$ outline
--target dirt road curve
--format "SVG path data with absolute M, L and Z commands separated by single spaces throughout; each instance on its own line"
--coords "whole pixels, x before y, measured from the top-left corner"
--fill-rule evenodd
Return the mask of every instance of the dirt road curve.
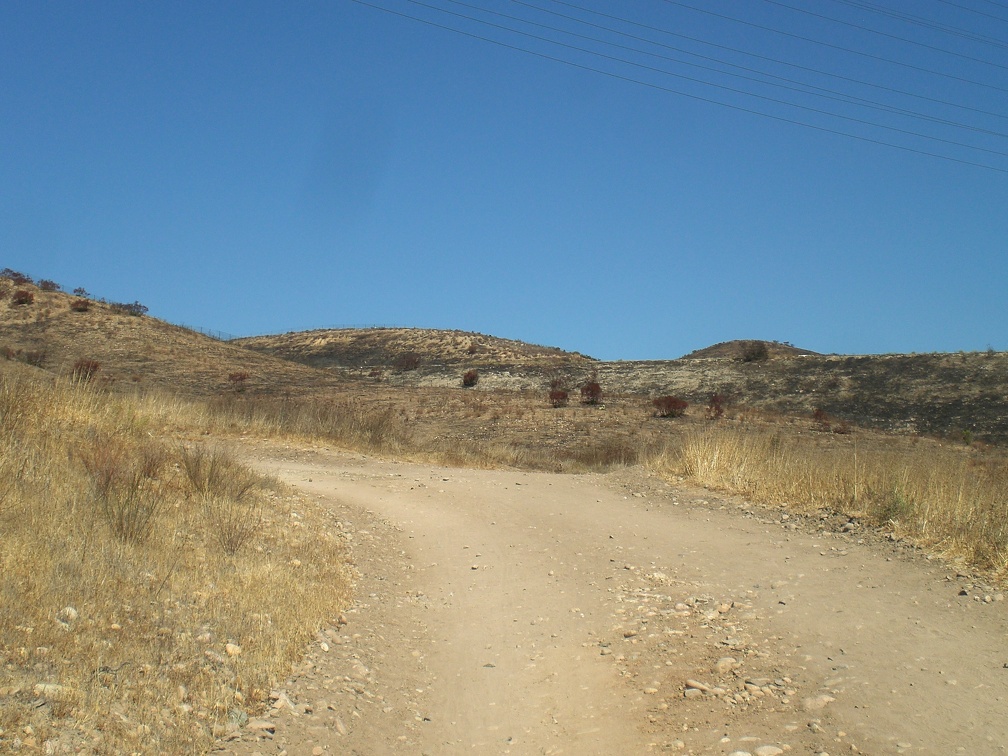
M 854 529 L 842 534 L 837 523 L 802 522 L 734 500 L 669 486 L 638 472 L 580 476 L 435 468 L 317 450 L 245 449 L 252 462 L 324 501 L 348 539 L 359 571 L 356 605 L 314 642 L 307 661 L 278 692 L 267 721 L 254 721 L 219 747 L 225 753 L 300 754 L 611 754 L 668 753 L 717 754 L 998 754 L 1008 749 L 1008 601 L 967 576 Z

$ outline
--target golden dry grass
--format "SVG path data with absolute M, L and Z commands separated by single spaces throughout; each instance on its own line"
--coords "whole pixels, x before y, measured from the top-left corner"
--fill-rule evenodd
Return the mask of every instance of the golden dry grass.
M 204 752 L 227 724 L 261 710 L 271 686 L 287 675 L 312 635 L 347 604 L 350 583 L 344 550 L 325 514 L 276 483 L 253 474 L 217 450 L 185 449 L 153 438 L 149 429 L 159 413 L 130 400 L 8 366 L 0 378 L 0 543 L 0 751 L 13 747 L 16 737 L 29 752 L 64 746 L 101 752 Z M 209 460 L 216 469 L 196 482 L 183 469 L 195 459 Z
M 998 449 L 858 432 L 845 437 L 796 431 L 785 426 L 750 424 L 746 426 L 711 425 L 693 430 L 677 445 L 652 458 L 649 465 L 668 477 L 680 476 L 702 486 L 801 511 L 827 510 L 841 513 L 893 531 L 947 557 L 961 559 L 1003 582 L 1008 576 L 1008 456 Z

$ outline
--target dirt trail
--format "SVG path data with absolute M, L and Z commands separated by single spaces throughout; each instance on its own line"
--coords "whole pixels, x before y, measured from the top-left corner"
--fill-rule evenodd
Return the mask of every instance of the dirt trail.
M 357 602 L 341 622 L 318 636 L 303 668 L 294 671 L 265 721 L 254 721 L 221 745 L 221 751 L 240 754 L 512 753 L 517 754 L 741 753 L 1004 754 L 1008 740 L 1008 602 L 965 575 L 856 532 L 829 533 L 736 500 L 669 486 L 637 471 L 579 476 L 453 469 L 375 460 L 336 452 L 264 448 L 246 452 L 253 463 L 317 497 L 332 509 L 353 551 L 358 571 Z

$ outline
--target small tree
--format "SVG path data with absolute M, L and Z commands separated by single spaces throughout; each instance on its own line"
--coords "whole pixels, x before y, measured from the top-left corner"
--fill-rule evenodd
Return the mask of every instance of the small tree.
M 34 303 L 34 293 L 25 289 L 20 289 L 15 291 L 12 297 L 12 304 L 19 306 L 25 306 Z
M 603 397 L 603 392 L 601 387 L 596 380 L 593 379 L 583 385 L 580 390 L 582 403 L 589 405 L 597 405 L 601 404 Z
M 476 369 L 470 369 L 463 374 L 462 381 L 463 387 L 470 388 L 476 386 L 479 380 L 479 375 Z
M 550 389 L 548 396 L 550 404 L 555 408 L 567 406 L 569 402 L 569 394 L 566 390 L 560 389 Z

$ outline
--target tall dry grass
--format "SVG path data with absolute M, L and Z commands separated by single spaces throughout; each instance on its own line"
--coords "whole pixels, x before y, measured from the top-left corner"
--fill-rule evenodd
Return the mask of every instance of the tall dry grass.
M 210 748 L 215 734 L 263 706 L 272 684 L 286 676 L 311 636 L 349 601 L 349 578 L 343 546 L 326 526 L 325 514 L 272 481 L 259 477 L 218 452 L 168 445 L 152 437 L 150 428 L 160 422 L 135 400 L 102 394 L 87 386 L 40 378 L 12 366 L 0 378 L 0 752 L 20 747 L 27 752 L 202 752 Z M 184 472 L 187 459 L 211 458 L 218 472 L 199 484 Z M 250 507 L 256 514 L 251 526 L 226 519 L 227 510 L 247 515 Z
M 996 449 L 977 449 L 922 440 L 843 437 L 802 434 L 783 428 L 738 428 L 713 425 L 687 433 L 681 443 L 652 458 L 648 464 L 667 476 L 681 476 L 708 488 L 736 493 L 757 501 L 808 511 L 819 509 L 832 510 L 882 526 L 951 557 L 959 557 L 1001 579 L 1008 578 L 1008 456 Z

